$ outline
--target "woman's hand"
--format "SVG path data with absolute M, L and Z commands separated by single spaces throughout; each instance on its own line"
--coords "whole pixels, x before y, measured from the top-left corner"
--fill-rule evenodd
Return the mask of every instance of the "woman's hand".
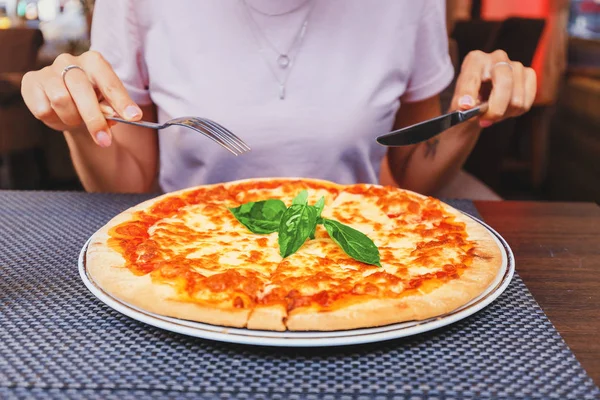
M 487 100 L 489 105 L 488 111 L 479 118 L 479 125 L 484 128 L 504 119 L 521 115 L 530 109 L 535 99 L 537 87 L 537 80 L 535 71 L 531 68 L 524 67 L 520 62 L 511 61 L 503 50 L 498 50 L 490 54 L 479 51 L 470 52 L 465 58 L 456 85 L 454 97 L 451 106 L 453 110 L 464 110 L 476 106 L 478 100 Z M 488 99 L 486 90 L 491 82 L 491 91 Z
M 52 65 L 37 71 L 26 73 L 22 81 L 22 95 L 27 106 L 34 116 L 54 130 L 62 131 L 73 130 L 85 126 L 96 143 L 105 148 L 111 144 L 111 130 L 105 116 L 118 114 L 128 120 L 140 120 L 143 112 L 129 96 L 123 84 L 107 61 L 98 52 L 90 51 L 76 57 L 68 54 L 59 55 Z M 65 68 L 74 65 L 82 69 L 74 68 L 63 74 Z

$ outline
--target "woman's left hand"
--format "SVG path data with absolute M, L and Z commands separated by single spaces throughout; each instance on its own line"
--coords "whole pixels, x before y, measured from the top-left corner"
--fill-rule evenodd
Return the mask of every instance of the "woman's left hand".
M 479 125 L 484 128 L 504 119 L 521 115 L 530 109 L 536 96 L 537 86 L 536 72 L 531 68 L 526 67 L 520 62 L 511 61 L 503 50 L 498 50 L 488 54 L 481 51 L 470 52 L 465 58 L 457 81 L 452 106 L 452 110 L 465 110 L 476 106 L 480 97 L 488 101 L 489 106 L 488 111 L 479 118 Z M 483 92 L 491 82 L 491 91 L 488 99 Z

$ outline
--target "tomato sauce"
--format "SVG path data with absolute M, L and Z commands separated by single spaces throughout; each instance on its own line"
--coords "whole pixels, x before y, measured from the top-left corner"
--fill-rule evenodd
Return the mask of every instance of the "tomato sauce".
M 203 240 L 233 248 L 236 244 L 253 243 L 260 249 L 270 245 L 267 237 L 249 237 L 236 232 L 228 232 L 230 239 L 215 241 L 221 231 L 199 231 L 180 222 L 158 223 L 163 219 L 185 214 L 185 206 L 203 204 L 202 210 L 217 227 L 234 219 L 227 207 L 240 205 L 237 199 L 240 193 L 283 188 L 284 193 L 295 196 L 301 189 L 324 189 L 335 197 L 340 191 L 313 182 L 283 183 L 276 181 L 245 182 L 232 187 L 216 186 L 206 189 L 196 189 L 178 196 L 171 196 L 159 201 L 147 210 L 135 213 L 132 219 L 112 228 L 109 232 L 109 245 L 123 256 L 127 268 L 137 275 L 150 274 L 153 279 L 172 284 L 193 301 L 196 296 L 206 296 L 207 291 L 217 294 L 225 292 L 235 308 L 250 307 L 255 304 L 267 305 L 282 304 L 289 310 L 313 305 L 325 309 L 357 296 L 372 296 L 398 297 L 409 295 L 417 290 L 431 290 L 444 282 L 459 278 L 478 256 L 472 242 L 468 241 L 465 224 L 455 221 L 454 217 L 445 213 L 437 200 L 427 199 L 423 204 L 415 195 L 393 192 L 389 189 L 362 185 L 352 185 L 344 192 L 372 196 L 388 217 L 401 223 L 409 218 L 421 222 L 416 225 L 407 223 L 405 229 L 389 232 L 389 238 L 400 238 L 410 234 L 416 234 L 423 238 L 411 253 L 412 260 L 404 260 L 406 266 L 395 259 L 393 249 L 380 247 L 382 264 L 396 267 L 393 273 L 351 259 L 336 247 L 321 247 L 329 251 L 326 257 L 311 256 L 305 265 L 291 262 L 290 258 L 277 262 L 264 260 L 264 253 L 256 248 L 240 256 L 249 264 L 267 266 L 273 273 L 267 277 L 250 268 L 220 265 L 221 251 L 188 258 L 189 254 L 202 249 Z M 409 277 L 410 265 L 435 266 L 444 248 L 452 248 L 459 252 L 457 262 L 445 264 L 441 270 L 414 277 Z M 349 219 L 334 211 L 335 216 L 340 222 L 351 223 Z M 311 288 L 310 294 L 302 294 L 297 288 Z M 275 285 L 265 295 L 261 297 L 267 285 Z M 328 236 L 321 230 L 317 230 L 317 238 Z M 399 294 L 390 289 L 394 287 L 404 287 Z M 384 225 L 376 223 L 375 230 L 382 230 Z M 343 271 L 337 266 L 340 261 L 345 265 Z

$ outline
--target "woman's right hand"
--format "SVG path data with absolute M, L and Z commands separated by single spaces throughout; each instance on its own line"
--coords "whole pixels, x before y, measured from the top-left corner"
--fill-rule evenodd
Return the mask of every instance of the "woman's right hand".
M 105 119 L 105 115 L 111 116 L 117 114 L 128 120 L 134 121 L 142 119 L 142 112 L 138 105 L 130 98 L 123 84 L 107 61 L 98 52 L 89 51 L 78 57 L 63 53 L 57 57 L 53 64 L 38 71 L 27 72 L 23 77 L 21 90 L 25 103 L 34 116 L 54 130 L 63 131 L 72 131 L 85 126 L 95 142 L 102 147 L 110 146 L 112 139 L 109 122 Z M 71 69 L 62 77 L 63 70 L 72 64 L 81 67 Z

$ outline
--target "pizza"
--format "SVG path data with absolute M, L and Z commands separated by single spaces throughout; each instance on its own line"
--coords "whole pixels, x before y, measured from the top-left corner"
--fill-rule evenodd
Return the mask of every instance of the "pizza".
M 500 271 L 502 263 L 501 249 L 488 230 L 471 218 L 436 199 L 398 188 L 367 184 L 341 185 L 321 180 L 272 178 L 245 180 L 197 187 L 171 193 L 149 200 L 119 214 L 92 236 L 86 252 L 86 268 L 91 279 L 108 294 L 128 304 L 156 314 L 222 326 L 277 331 L 332 331 L 378 326 L 439 316 L 457 309 L 485 291 Z M 246 216 L 260 212 L 252 232 L 240 211 L 246 210 Z M 294 230 L 294 221 L 305 221 L 304 233 Z M 290 239 L 298 244 L 290 248 Z

